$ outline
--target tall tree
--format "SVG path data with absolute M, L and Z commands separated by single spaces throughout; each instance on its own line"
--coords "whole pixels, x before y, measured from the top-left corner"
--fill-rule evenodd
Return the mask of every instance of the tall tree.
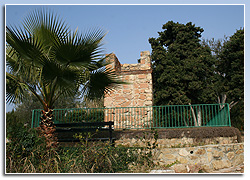
M 35 10 L 24 19 L 22 26 L 18 27 L 6 26 L 6 59 L 8 71 L 6 74 L 6 97 L 8 103 L 17 103 L 22 101 L 27 91 L 36 97 L 43 106 L 42 116 L 40 124 L 40 127 L 44 134 L 50 134 L 46 137 L 48 140 L 48 146 L 51 146 L 50 135 L 54 130 L 52 114 L 55 103 L 60 96 L 74 96 L 80 90 L 83 96 L 87 95 L 92 98 L 97 97 L 101 97 L 105 91 L 109 90 L 113 84 L 119 83 L 112 71 L 105 69 L 105 58 L 101 48 L 105 32 L 99 29 L 93 30 L 81 35 L 77 30 L 72 32 L 65 22 L 56 15 L 47 10 Z
M 217 61 L 216 63 L 217 81 L 216 85 L 217 89 L 218 103 L 229 103 L 230 105 L 231 117 L 233 126 L 234 126 L 242 130 L 244 129 L 244 29 L 240 29 L 235 32 L 231 37 L 224 39 L 224 41 L 218 41 L 214 43 L 210 44 L 210 46 L 214 47 L 214 55 Z
M 209 46 L 201 46 L 200 39 L 201 35 L 204 30 L 199 27 L 195 27 L 195 25 L 190 22 L 186 24 L 174 23 L 172 20 L 162 26 L 163 32 L 158 32 L 159 36 L 158 38 L 150 38 L 149 42 L 152 48 L 153 75 L 154 97 L 154 105 L 179 104 L 191 104 L 210 103 L 214 102 L 215 97 L 213 89 L 214 67 L 215 60 L 212 56 Z
M 239 102 L 239 101 L 244 99 L 244 31 L 242 28 L 241 30 L 237 30 L 235 34 L 230 37 L 229 40 L 225 42 L 223 46 L 221 51 L 219 51 L 217 56 L 218 60 L 218 65 L 217 70 L 219 74 L 223 80 L 224 84 L 224 89 L 223 90 L 227 95 L 228 99 L 235 102 Z

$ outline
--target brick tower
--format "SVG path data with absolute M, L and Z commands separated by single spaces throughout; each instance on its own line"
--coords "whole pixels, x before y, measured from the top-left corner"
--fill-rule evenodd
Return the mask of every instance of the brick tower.
M 144 51 L 140 53 L 140 58 L 137 64 L 121 64 L 117 58 L 114 54 L 109 55 L 107 59 L 110 64 L 106 67 L 114 69 L 116 73 L 120 79 L 128 83 L 128 84 L 119 85 L 112 91 L 106 94 L 104 100 L 104 107 L 107 108 L 105 115 L 105 122 L 110 120 L 115 122 L 115 128 L 121 126 L 121 124 L 127 124 L 129 128 L 132 128 L 133 124 L 142 125 L 142 123 L 150 124 L 149 121 L 151 121 L 152 113 L 153 97 L 152 82 L 152 73 L 150 53 L 149 51 Z M 134 108 L 137 107 L 143 107 L 146 106 L 149 106 L 145 108 Z M 113 108 L 117 106 L 117 109 L 107 109 L 109 108 Z M 132 108 L 119 108 L 121 107 L 134 107 Z

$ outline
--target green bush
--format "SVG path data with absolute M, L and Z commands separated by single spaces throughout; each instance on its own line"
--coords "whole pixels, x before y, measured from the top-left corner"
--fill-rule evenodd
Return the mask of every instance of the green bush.
M 66 122 L 103 122 L 104 120 L 104 111 L 100 109 L 101 110 L 97 109 L 81 109 L 77 110 L 74 110 L 70 112 L 67 113 L 66 118 Z
M 6 172 L 9 173 L 26 173 L 37 172 L 37 168 L 38 169 L 43 166 L 48 159 L 48 152 L 50 152 L 46 149 L 46 145 L 45 142 L 43 138 L 39 137 L 38 132 L 34 129 L 29 128 L 24 126 L 20 123 L 19 123 L 15 125 L 17 126 L 11 126 L 7 127 L 7 137 L 9 141 L 6 145 Z
M 7 150 L 15 152 L 15 156 L 25 157 L 26 156 L 31 152 L 32 152 L 38 147 L 36 146 L 41 146 L 44 142 L 38 135 L 37 131 L 34 129 L 28 128 L 24 126 L 20 123 L 19 123 L 14 126 L 7 127 L 7 137 L 10 142 L 8 143 L 7 144 Z
M 71 162 L 68 165 L 66 160 L 65 163 L 65 169 L 69 170 L 72 164 L 80 164 L 80 167 L 83 167 L 82 172 L 91 173 L 106 173 L 133 172 L 136 166 L 136 171 L 139 171 L 138 168 L 143 166 L 144 168 L 149 169 L 153 165 L 152 156 L 152 149 L 156 148 L 156 143 L 157 139 L 155 141 L 153 144 L 145 140 L 145 147 L 127 147 L 120 145 L 116 147 L 110 146 L 110 143 L 96 142 L 88 142 L 84 140 L 87 138 L 91 138 L 94 134 L 85 133 L 84 135 L 80 133 L 74 136 L 80 139 L 81 145 L 77 149 L 71 148 L 62 149 L 61 154 L 66 154 L 65 151 L 70 153 L 75 157 L 70 159 L 74 159 L 75 163 Z M 153 137 L 157 138 L 157 134 Z M 62 157 L 67 157 L 66 155 Z
M 10 143 L 7 143 L 6 150 L 6 172 L 9 173 L 121 173 L 142 172 L 146 172 L 154 166 L 152 159 L 152 149 L 156 147 L 156 143 L 151 144 L 145 140 L 145 147 L 127 147 L 120 145 L 116 147 L 110 146 L 110 144 L 106 142 L 85 142 L 85 137 L 80 134 L 76 135 L 81 141 L 81 143 L 74 146 L 66 147 L 59 146 L 57 150 L 47 149 L 44 140 L 40 138 L 35 130 L 26 128 L 19 125 L 14 129 L 10 129 L 9 132 Z M 87 133 L 85 136 L 89 136 Z
M 74 147 L 62 148 L 59 153 L 62 166 L 60 168 L 62 173 L 71 173 L 75 172 L 90 173 L 107 173 L 128 172 L 129 170 L 129 163 L 136 161 L 136 156 L 133 149 L 132 151 L 127 148 L 123 147 L 111 147 L 110 145 L 103 143 L 105 144 L 100 145 L 100 143 L 93 143 L 87 147 Z
M 231 109 L 230 112 L 230 117 L 232 126 L 237 128 L 241 131 L 244 131 L 244 102 L 239 102 L 239 104 L 238 104 Z
M 6 125 L 7 129 L 9 127 L 13 127 L 17 125 L 17 124 L 21 124 L 25 125 L 24 124 L 29 127 L 30 127 L 31 121 L 31 116 L 29 117 L 25 117 L 27 118 L 20 117 L 19 113 L 16 111 L 12 110 L 11 112 L 7 112 L 6 115 Z

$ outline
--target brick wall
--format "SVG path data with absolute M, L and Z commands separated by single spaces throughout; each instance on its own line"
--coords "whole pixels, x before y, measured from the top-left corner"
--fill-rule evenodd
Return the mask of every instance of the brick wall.
M 106 94 L 105 93 L 104 104 L 105 108 L 118 107 L 132 107 L 151 106 L 153 105 L 152 100 L 153 100 L 152 87 L 152 73 L 150 53 L 149 51 L 143 51 L 139 60 L 137 64 L 121 64 L 115 55 L 116 54 L 110 54 L 106 60 L 111 63 L 106 68 L 111 68 L 115 70 L 116 74 L 118 75 L 120 79 L 128 83 L 128 84 L 119 85 L 112 91 Z M 126 123 L 129 127 L 135 121 L 139 121 L 146 118 L 149 119 L 152 114 L 151 109 L 144 113 L 140 115 L 136 113 L 133 108 L 133 113 L 128 109 L 123 112 L 117 110 L 107 111 L 105 114 L 105 119 L 115 121 L 115 126 L 121 123 Z

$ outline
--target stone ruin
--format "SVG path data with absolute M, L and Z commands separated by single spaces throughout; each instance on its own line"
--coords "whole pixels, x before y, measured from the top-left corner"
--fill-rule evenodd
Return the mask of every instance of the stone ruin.
M 104 107 L 107 109 L 105 113 L 105 122 L 110 120 L 115 122 L 115 128 L 122 129 L 139 127 L 140 128 L 147 127 L 151 127 L 152 111 L 153 100 L 152 77 L 152 73 L 150 53 L 149 51 L 143 51 L 139 60 L 137 64 L 121 64 L 114 53 L 110 54 L 107 58 L 107 61 L 111 63 L 106 67 L 113 69 L 120 79 L 128 83 L 117 86 L 113 91 L 105 94 L 104 101 Z M 125 107 L 131 107 L 129 108 L 123 108 Z

